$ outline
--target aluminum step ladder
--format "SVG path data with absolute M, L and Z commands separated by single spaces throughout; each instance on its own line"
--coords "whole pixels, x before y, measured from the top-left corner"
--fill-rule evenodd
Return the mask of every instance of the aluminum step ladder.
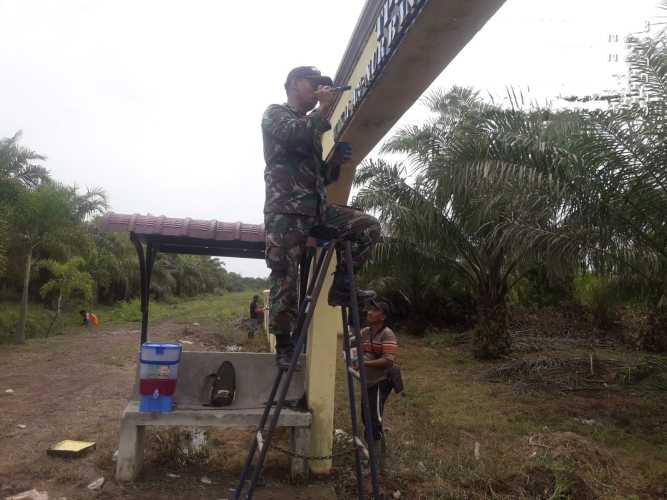
M 334 253 L 340 258 L 344 257 L 351 286 L 350 307 L 341 307 L 343 329 L 343 343 L 355 459 L 357 490 L 358 500 L 364 500 L 364 458 L 368 461 L 372 486 L 372 499 L 380 500 L 377 457 L 375 456 L 376 448 L 366 444 L 359 434 L 354 381 L 359 381 L 365 429 L 370 437 L 374 436 L 366 386 L 366 377 L 363 362 L 363 351 L 360 330 L 360 319 L 356 288 L 354 283 L 351 245 L 349 241 L 332 240 L 325 245 L 320 252 L 313 272 L 308 280 L 314 249 L 309 249 L 302 265 L 299 295 L 300 299 L 296 330 L 298 334 L 294 347 L 294 352 L 288 370 L 279 369 L 261 419 L 255 431 L 253 440 L 234 496 L 235 500 L 243 498 L 251 499 L 258 484 L 275 428 L 285 403 L 286 396 L 301 353 L 305 345 L 317 302 Z M 249 478 L 250 482 L 244 498 L 243 493 Z M 352 320 L 352 332 L 348 329 Z

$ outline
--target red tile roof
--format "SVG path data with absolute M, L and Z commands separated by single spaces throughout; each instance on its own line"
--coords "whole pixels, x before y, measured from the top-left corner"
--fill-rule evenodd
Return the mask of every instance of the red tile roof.
M 265 246 L 264 225 L 222 222 L 215 220 L 199 220 L 187 218 L 175 218 L 108 213 L 101 218 L 101 229 L 108 232 L 129 232 L 139 241 L 151 246 L 161 252 L 230 257 L 264 259 Z
M 181 237 L 205 240 L 222 241 L 264 242 L 264 226 L 255 224 L 230 223 L 213 220 L 200 220 L 188 218 L 170 218 L 163 216 L 150 216 L 107 213 L 102 219 L 102 229 L 108 232 L 133 232 L 138 235 L 155 235 Z

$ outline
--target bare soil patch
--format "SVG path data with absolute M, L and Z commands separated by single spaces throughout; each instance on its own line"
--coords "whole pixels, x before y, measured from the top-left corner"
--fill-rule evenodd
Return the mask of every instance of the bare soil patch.
M 151 500 L 172 499 L 202 499 L 231 498 L 249 440 L 248 432 L 210 432 L 208 441 L 213 444 L 207 457 L 186 457 L 178 447 L 187 441 L 188 429 L 148 432 L 144 475 L 134 484 L 120 484 L 115 482 L 113 454 L 117 448 L 120 417 L 126 405 L 134 380 L 139 331 L 136 324 L 78 331 L 67 335 L 32 341 L 23 346 L 3 346 L 0 356 L 0 498 L 34 488 L 48 491 L 50 498 L 84 499 L 97 498 L 111 499 L 132 498 Z M 183 345 L 185 350 L 218 350 L 231 340 L 235 345 L 261 347 L 263 340 L 261 336 L 248 340 L 246 332 L 241 330 L 235 334 L 204 325 L 171 321 L 151 325 L 151 339 L 189 341 Z M 289 499 L 334 498 L 330 484 L 316 482 L 309 486 L 290 485 L 286 482 L 287 462 L 283 456 L 270 456 L 266 475 L 267 485 L 258 492 L 256 498 Z M 96 449 L 84 457 L 73 459 L 47 457 L 45 449 L 64 438 L 96 441 Z M 92 492 L 86 486 L 99 477 L 106 480 L 101 492 Z M 203 484 L 202 477 L 210 479 L 212 484 Z

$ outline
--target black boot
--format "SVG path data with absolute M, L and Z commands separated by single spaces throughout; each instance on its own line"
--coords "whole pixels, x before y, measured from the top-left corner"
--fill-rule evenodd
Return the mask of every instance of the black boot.
M 344 265 L 338 265 L 334 275 L 334 279 L 328 295 L 328 304 L 331 306 L 339 306 L 350 307 L 351 283 L 346 269 Z M 368 302 L 376 297 L 376 293 L 372 290 L 357 289 L 357 302 L 359 306 L 363 306 Z
M 281 334 L 276 336 L 276 363 L 279 369 L 284 370 L 288 369 L 291 361 L 293 352 L 293 348 L 289 334 Z
M 276 363 L 279 369 L 284 370 L 288 370 L 294 353 L 294 341 L 289 334 L 285 335 L 276 335 Z M 298 359 L 294 370 L 298 371 L 302 368 L 299 360 Z

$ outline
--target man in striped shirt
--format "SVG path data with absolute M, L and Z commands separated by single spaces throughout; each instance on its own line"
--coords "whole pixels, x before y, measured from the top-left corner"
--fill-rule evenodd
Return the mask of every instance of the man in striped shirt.
M 361 332 L 364 352 L 363 356 L 365 369 L 367 390 L 370 411 L 373 428 L 373 443 L 368 443 L 379 451 L 383 440 L 383 432 L 382 421 L 385 403 L 392 389 L 392 385 L 388 379 L 388 371 L 394 364 L 397 347 L 397 340 L 393 331 L 386 325 L 387 317 L 390 311 L 389 305 L 385 302 L 380 300 L 372 300 L 367 312 L 367 326 Z

